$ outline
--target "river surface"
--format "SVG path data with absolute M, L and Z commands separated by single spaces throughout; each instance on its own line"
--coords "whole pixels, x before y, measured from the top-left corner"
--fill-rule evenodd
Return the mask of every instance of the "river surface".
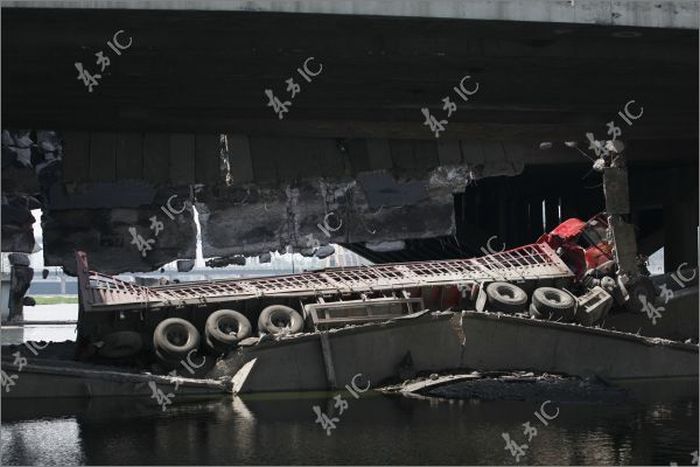
M 515 442 L 529 444 L 519 464 L 657 465 L 690 464 L 692 452 L 698 449 L 698 399 L 661 402 L 633 402 L 609 404 L 556 401 L 546 408 L 551 415 L 557 407 L 560 414 L 544 426 L 533 413 L 540 407 L 541 401 L 502 401 L 415 399 L 367 392 L 358 401 L 347 395 L 349 405 L 342 414 L 333 409 L 333 394 L 281 394 L 273 396 L 256 395 L 244 399 L 227 397 L 200 401 L 182 401 L 162 409 L 151 399 L 113 398 L 86 400 L 46 400 L 2 401 L 2 465 L 109 464 L 188 464 L 192 465 L 277 464 L 516 464 L 516 460 L 506 448 L 502 433 L 508 433 Z M 315 420 L 314 405 L 339 420 L 329 434 Z M 527 421 L 539 431 L 528 443 L 522 428 Z
M 534 414 L 545 400 L 509 401 L 417 399 L 368 393 L 357 400 L 347 395 L 348 406 L 341 415 L 331 394 L 284 394 L 188 401 L 176 400 L 164 410 L 152 399 L 137 398 L 1 400 L 1 465 L 152 464 L 222 465 L 243 464 L 467 464 L 516 465 L 516 459 L 506 447 L 503 432 L 520 445 L 528 444 L 519 464 L 600 465 L 689 465 L 698 446 L 698 398 L 678 397 L 673 384 L 650 386 L 641 398 L 605 403 L 554 401 L 547 409 L 550 413 L 557 407 L 560 414 L 545 426 Z M 34 340 L 74 340 L 75 326 L 38 326 L 3 331 L 3 344 Z M 77 305 L 48 305 L 27 309 L 26 319 L 43 320 L 77 319 Z M 314 405 L 339 420 L 329 436 L 316 420 Z M 528 442 L 522 426 L 527 422 L 538 431 Z

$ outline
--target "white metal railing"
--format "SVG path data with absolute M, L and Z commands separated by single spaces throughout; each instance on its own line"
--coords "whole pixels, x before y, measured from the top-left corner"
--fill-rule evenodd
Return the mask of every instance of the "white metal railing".
M 434 285 L 461 284 L 471 282 L 508 281 L 572 276 L 572 272 L 546 243 L 528 245 L 482 257 L 466 259 L 425 261 L 330 269 L 289 275 L 236 279 L 226 279 L 147 287 L 125 282 L 107 275 L 90 272 L 81 288 L 85 309 L 150 308 L 242 300 L 265 296 L 311 296 L 323 294 L 368 292 Z

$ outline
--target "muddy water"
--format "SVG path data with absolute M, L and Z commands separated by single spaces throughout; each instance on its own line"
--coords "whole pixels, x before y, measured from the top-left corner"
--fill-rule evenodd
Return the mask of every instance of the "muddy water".
M 516 464 L 515 459 L 506 448 L 502 433 L 506 432 L 519 443 L 525 442 L 522 424 L 529 421 L 537 430 L 519 464 L 572 464 L 607 465 L 691 463 L 691 452 L 698 449 L 698 400 L 680 400 L 661 402 L 604 404 L 561 401 L 546 407 L 551 415 L 558 406 L 560 413 L 545 426 L 533 415 L 542 403 L 533 401 L 422 400 L 368 393 L 358 400 L 348 396 L 349 405 L 341 415 L 337 409 L 333 416 L 339 419 L 329 436 L 318 423 L 312 407 L 316 405 L 329 414 L 334 404 L 332 395 L 289 394 L 272 397 L 258 396 L 244 400 L 227 398 L 175 404 L 163 410 L 151 399 L 123 399 L 2 402 L 2 465 L 91 464 L 420 464 Z

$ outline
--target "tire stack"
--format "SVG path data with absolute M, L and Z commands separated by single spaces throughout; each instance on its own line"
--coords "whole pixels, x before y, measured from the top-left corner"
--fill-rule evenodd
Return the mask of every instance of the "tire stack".
M 158 360 L 167 367 L 176 367 L 194 351 L 199 350 L 201 338 L 200 333 L 193 324 L 183 318 L 168 318 L 159 323 L 155 329 L 153 336 L 153 347 Z M 207 319 L 204 326 L 204 348 L 210 354 L 219 355 L 224 354 L 234 349 L 241 341 L 250 337 L 253 331 L 252 325 L 246 316 L 237 311 L 229 309 L 222 309 L 214 312 Z M 295 310 L 289 307 L 281 305 L 271 305 L 262 310 L 258 322 L 258 331 L 260 336 L 269 335 L 273 336 L 297 333 L 302 331 L 304 324 L 302 316 Z

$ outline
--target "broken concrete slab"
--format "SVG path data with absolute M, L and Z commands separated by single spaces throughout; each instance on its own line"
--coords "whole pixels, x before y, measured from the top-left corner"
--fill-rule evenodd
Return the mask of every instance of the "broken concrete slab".
M 93 268 L 108 274 L 124 272 L 150 271 L 170 262 L 174 259 L 194 259 L 196 251 L 196 225 L 191 211 L 186 209 L 176 216 L 169 210 L 172 220 L 157 204 L 131 209 L 112 210 L 108 209 L 71 209 L 50 211 L 42 215 L 42 227 L 44 231 L 44 259 L 46 265 L 62 266 L 67 273 L 75 274 L 75 250 L 82 250 L 88 254 Z
M 62 157 L 62 145 L 57 132 L 48 131 L 12 130 L 4 129 L 2 135 L 2 251 L 9 251 L 29 253 L 34 252 L 35 246 L 32 226 L 34 219 L 30 211 L 39 208 L 38 201 L 42 195 L 42 183 L 54 178 Z
M 152 394 L 151 384 L 161 391 L 171 392 L 174 385 L 178 386 L 178 396 L 186 400 L 191 397 L 218 396 L 231 392 L 232 388 L 229 380 L 224 381 L 199 378 L 191 378 L 152 374 L 144 371 L 140 372 L 112 366 L 83 364 L 73 361 L 65 361 L 42 358 L 31 358 L 29 364 L 25 364 L 21 370 L 21 377 L 16 379 L 16 386 L 2 396 L 13 399 L 28 398 L 47 398 L 114 397 L 120 396 L 137 397 L 146 397 Z M 2 368 L 10 374 L 19 374 L 20 368 L 15 361 L 6 360 L 2 362 Z
M 454 374 L 442 376 L 433 381 L 427 380 L 412 383 L 401 388 L 402 393 L 408 391 L 430 397 L 453 399 L 510 400 L 528 400 L 540 402 L 544 400 L 588 402 L 600 403 L 604 401 L 610 403 L 622 402 L 628 399 L 629 393 L 621 388 L 611 387 L 596 379 L 584 379 L 545 373 L 537 373 L 521 371 L 507 373 L 488 373 Z
M 125 240 L 135 246 L 140 241 L 129 232 L 129 226 L 145 226 L 155 207 L 164 205 L 168 190 L 178 193 L 191 188 L 182 184 L 195 181 L 208 183 L 196 186 L 197 207 L 201 215 L 203 247 L 205 257 L 234 258 L 290 249 L 319 259 L 334 253 L 328 243 L 401 242 L 410 239 L 451 236 L 455 233 L 453 193 L 460 192 L 476 176 L 484 176 L 484 168 L 519 159 L 506 146 L 477 144 L 482 160 L 475 162 L 462 156 L 458 140 L 440 147 L 433 141 L 382 139 L 378 140 L 319 138 L 272 138 L 242 135 L 136 134 L 5 130 L 3 134 L 3 169 L 26 172 L 32 182 L 24 187 L 32 192 L 16 196 L 38 196 L 45 211 L 44 229 L 62 228 L 66 230 L 46 233 L 47 264 L 63 266 L 72 272 L 74 247 L 87 249 L 94 263 L 105 272 L 140 271 L 190 256 L 191 236 L 184 231 L 182 246 L 168 245 L 166 241 L 150 244 L 143 234 L 145 245 L 154 250 L 151 261 L 120 252 Z M 12 206 L 3 206 L 3 250 L 31 252 L 33 248 L 30 225 L 12 221 Z M 7 179 L 3 170 L 3 186 L 20 187 L 18 183 Z M 63 158 L 64 145 L 68 148 L 70 157 Z M 108 250 L 100 254 L 93 249 L 100 247 Z M 31 151 L 20 158 L 17 151 Z
M 367 192 L 356 181 L 319 179 L 311 182 L 301 182 L 283 187 L 233 187 L 228 189 L 204 190 L 198 197 L 197 207 L 202 228 L 203 252 L 206 257 L 240 255 L 251 256 L 271 251 L 285 251 L 288 245 L 297 251 L 310 249 L 307 253 L 311 254 L 324 244 L 335 243 L 394 240 L 450 235 L 454 233 L 453 198 L 454 183 L 432 184 L 426 181 L 397 180 L 385 174 L 371 177 L 373 189 Z M 376 195 L 381 191 L 374 185 L 388 181 L 392 182 L 386 188 L 398 196 Z M 419 194 L 402 200 L 400 195 L 406 191 Z M 463 178 L 458 185 L 463 189 L 467 182 Z M 396 204 L 403 201 L 403 205 L 387 206 L 381 202 Z
M 617 313 L 608 315 L 602 325 L 606 328 L 625 332 L 636 333 L 651 337 L 658 337 L 680 341 L 687 341 L 698 342 L 699 305 L 698 294 L 698 285 L 674 291 L 674 296 L 665 303 L 661 296 L 657 300 L 656 307 L 663 315 L 654 322 L 644 313 Z
M 462 328 L 466 338 L 462 367 L 472 368 L 485 371 L 508 370 L 529 370 L 565 374 L 583 377 L 595 376 L 611 381 L 638 378 L 672 378 L 698 380 L 698 346 L 604 329 L 584 327 L 579 325 L 523 318 L 491 313 L 463 311 L 461 319 Z
M 341 387 L 352 380 L 353 376 L 359 373 L 375 387 L 397 378 L 399 365 L 409 352 L 416 371 L 434 371 L 458 367 L 461 353 L 460 341 L 451 324 L 455 313 L 425 313 L 414 318 L 388 321 L 384 323 L 353 326 L 328 331 L 328 359 L 331 363 L 336 384 Z M 257 362 L 240 392 L 322 390 L 329 389 L 328 362 L 324 360 L 320 332 L 296 335 L 240 348 L 218 363 L 208 376 L 212 378 L 234 374 L 248 362 L 257 358 Z M 435 346 L 434 342 L 440 342 L 441 346 Z

